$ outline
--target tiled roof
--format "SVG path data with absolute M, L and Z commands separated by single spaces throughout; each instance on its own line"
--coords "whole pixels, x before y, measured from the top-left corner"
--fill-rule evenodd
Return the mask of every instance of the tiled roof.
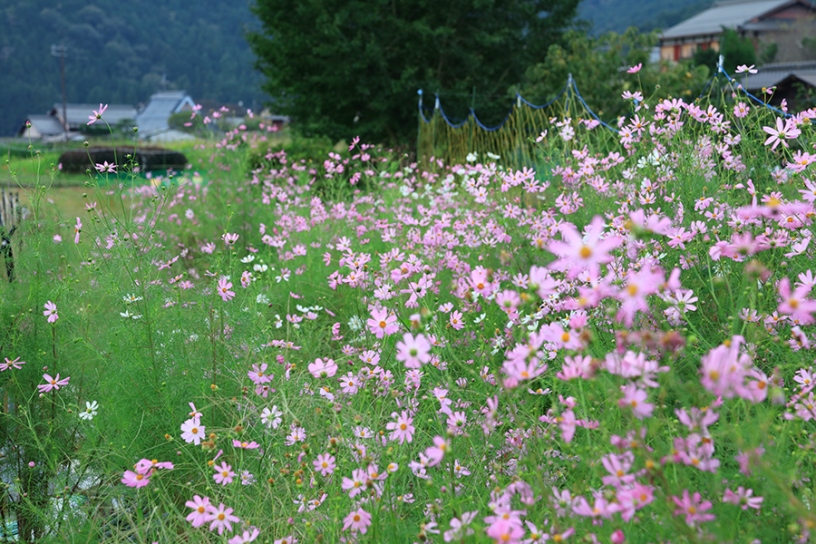
M 759 91 L 764 88 L 769 88 L 779 84 L 790 76 L 794 76 L 816 87 L 816 62 L 800 62 L 796 63 L 783 63 L 767 65 L 759 68 L 757 74 L 743 74 L 735 75 L 735 78 L 747 89 L 752 92 Z
M 100 104 L 74 104 L 68 103 L 66 106 L 66 112 L 69 125 L 75 128 L 81 125 L 85 125 L 89 120 L 89 116 L 100 109 Z M 134 120 L 136 116 L 137 111 L 135 107 L 127 105 L 123 105 L 109 104 L 102 118 L 109 124 L 113 126 L 126 119 Z M 52 110 L 53 114 L 62 119 L 62 103 L 55 103 Z
M 749 0 L 745 1 L 721 0 L 708 9 L 664 31 L 661 35 L 661 39 L 667 39 L 694 36 L 719 35 L 722 31 L 722 27 L 735 28 L 788 4 L 794 4 L 796 0 Z
M 49 115 L 30 115 L 27 119 L 31 124 L 33 129 L 41 135 L 55 135 L 62 134 L 64 130 L 58 119 Z

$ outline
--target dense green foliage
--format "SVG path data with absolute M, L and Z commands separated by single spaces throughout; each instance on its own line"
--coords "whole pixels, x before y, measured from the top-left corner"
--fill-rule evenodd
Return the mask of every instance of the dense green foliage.
M 292 116 L 305 132 L 321 133 L 337 139 L 359 135 L 371 141 L 407 142 L 416 136 L 416 89 L 423 89 L 431 95 L 437 92 L 455 106 L 452 114 L 464 117 L 476 94 L 484 99 L 476 108 L 497 115 L 506 111 L 505 89 L 521 80 L 525 69 L 548 50 L 574 18 L 578 0 L 504 0 L 486 1 L 471 0 L 453 5 L 425 0 L 419 1 L 279 1 L 259 0 L 253 8 L 264 30 L 250 35 L 250 42 L 267 79 L 263 88 L 280 103 L 281 112 Z
M 164 88 L 185 90 L 197 100 L 211 99 L 223 102 L 261 105 L 263 97 L 259 89 L 259 77 L 252 67 L 252 55 L 243 36 L 243 29 L 254 22 L 245 1 L 224 3 L 216 0 L 203 0 L 192 4 L 178 0 L 151 3 L 116 0 L 95 4 L 79 0 L 64 0 L 58 3 L 47 0 L 19 2 L 0 0 L 0 102 L 4 111 L 0 118 L 0 136 L 13 134 L 29 114 L 43 114 L 61 98 L 59 60 L 50 54 L 51 44 L 61 44 L 67 47 L 66 69 L 67 101 L 75 103 L 118 103 L 135 105 L 147 102 L 151 94 Z
M 631 28 L 623 34 L 608 33 L 598 38 L 593 38 L 577 32 L 568 33 L 564 45 L 551 47 L 543 61 L 531 67 L 525 75 L 525 82 L 518 88 L 521 94 L 535 103 L 543 103 L 551 99 L 564 87 L 568 74 L 572 74 L 583 97 L 590 107 L 605 120 L 609 121 L 626 112 L 629 105 L 621 100 L 621 94 L 625 91 L 635 92 L 639 86 L 647 97 L 680 97 L 686 100 L 693 99 L 701 90 L 708 76 L 706 70 L 699 68 L 692 69 L 683 64 L 648 64 L 650 49 L 656 44 L 657 38 L 656 34 L 642 34 Z M 626 68 L 643 63 L 643 69 L 635 76 L 627 74 Z
M 724 28 L 719 51 L 701 49 L 696 51 L 694 57 L 694 63 L 697 65 L 703 65 L 708 67 L 710 71 L 715 72 L 720 53 L 724 56 L 723 66 L 729 73 L 733 73 L 737 66 L 742 65 L 753 65 L 757 64 L 757 57 L 752 43 L 748 38 L 742 37 L 734 30 Z

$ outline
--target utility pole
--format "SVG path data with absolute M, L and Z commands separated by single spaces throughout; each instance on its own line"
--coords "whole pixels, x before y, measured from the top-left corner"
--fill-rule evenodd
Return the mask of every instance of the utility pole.
M 61 80 L 62 102 L 62 109 L 65 140 L 68 139 L 69 126 L 67 116 L 67 111 L 65 67 L 65 59 L 67 55 L 67 47 L 63 45 L 51 45 L 51 55 L 60 59 L 60 72 Z

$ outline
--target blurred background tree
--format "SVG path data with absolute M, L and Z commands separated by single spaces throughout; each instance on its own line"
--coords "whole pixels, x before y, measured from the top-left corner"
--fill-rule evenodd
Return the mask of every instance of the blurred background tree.
M 417 89 L 425 89 L 427 102 L 432 106 L 434 93 L 439 93 L 448 115 L 463 119 L 474 106 L 486 123 L 500 122 L 509 107 L 505 89 L 521 81 L 528 67 L 545 56 L 550 46 L 561 41 L 563 33 L 573 23 L 579 0 L 465 0 L 453 3 L 427 0 L 257 0 L 253 8 L 263 30 L 249 34 L 249 42 L 257 57 L 257 65 L 266 78 L 263 88 L 273 99 L 279 112 L 290 115 L 304 133 L 324 134 L 336 140 L 359 135 L 368 141 L 406 143 L 415 139 Z
M 710 75 L 706 67 L 694 67 L 689 61 L 673 64 L 650 61 L 651 52 L 657 41 L 657 33 L 642 33 L 633 27 L 621 34 L 610 32 L 595 38 L 579 32 L 568 32 L 562 44 L 556 44 L 550 47 L 543 61 L 532 66 L 527 70 L 523 82 L 510 90 L 509 98 L 517 91 L 529 101 L 539 104 L 549 101 L 561 91 L 571 73 L 580 92 L 590 107 L 605 121 L 611 121 L 631 108 L 631 102 L 624 101 L 621 96 L 624 91 L 642 91 L 645 98 L 659 98 L 674 97 L 689 100 L 697 97 Z M 628 67 L 643 64 L 641 71 L 635 75 L 627 73 Z
M 720 55 L 724 57 L 723 68 L 732 75 L 738 65 L 757 65 L 757 56 L 753 45 L 749 39 L 741 36 L 733 29 L 723 29 L 719 52 L 712 49 L 703 50 L 699 48 L 695 53 L 693 59 L 695 65 L 702 65 L 707 67 L 712 74 L 717 70 L 717 63 Z M 777 52 L 772 47 L 773 51 L 768 50 L 765 55 L 773 58 Z

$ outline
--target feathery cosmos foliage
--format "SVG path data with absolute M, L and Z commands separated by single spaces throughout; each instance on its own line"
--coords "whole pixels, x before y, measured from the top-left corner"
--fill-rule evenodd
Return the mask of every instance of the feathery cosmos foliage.
M 239 126 L 214 143 L 208 184 L 198 184 L 187 172 L 126 189 L 102 173 L 90 185 L 84 217 L 66 219 L 50 210 L 47 179 L 29 191 L 32 220 L 22 222 L 15 282 L 0 284 L 0 469 L 3 531 L 15 521 L 21 541 L 300 543 L 459 542 L 528 544 L 543 542 L 808 542 L 815 536 L 814 493 L 816 307 L 814 257 L 816 108 L 785 117 L 742 101 L 734 88 L 723 94 L 724 108 L 672 99 L 649 100 L 639 88 L 615 134 L 585 120 L 554 117 L 539 140 L 536 168 L 511 169 L 487 154 L 452 165 L 436 160 L 411 165 L 381 148 L 353 140 L 348 149 L 311 162 L 268 151 L 267 134 Z

